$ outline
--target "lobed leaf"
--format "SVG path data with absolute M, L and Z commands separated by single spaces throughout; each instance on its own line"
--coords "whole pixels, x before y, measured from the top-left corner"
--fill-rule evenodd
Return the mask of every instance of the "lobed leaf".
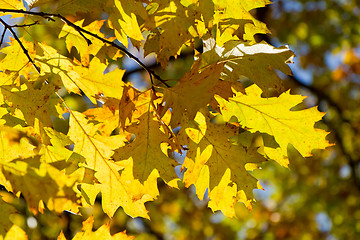
M 287 166 L 289 163 L 287 157 L 287 149 L 289 144 L 295 147 L 303 157 L 312 156 L 311 152 L 315 149 L 324 149 L 331 145 L 325 138 L 328 133 L 321 129 L 314 128 L 315 122 L 320 121 L 325 114 L 318 111 L 316 107 L 293 112 L 291 109 L 301 103 L 305 97 L 298 95 L 290 95 L 289 91 L 282 93 L 279 97 L 265 98 L 261 97 L 262 90 L 254 84 L 246 89 L 246 94 L 238 93 L 227 101 L 218 96 L 214 96 L 218 102 L 225 121 L 229 121 L 232 116 L 236 116 L 241 126 L 248 128 L 249 132 L 254 132 L 258 131 L 264 133 L 274 136 L 275 140 L 279 145 L 280 151 L 265 147 L 265 152 L 270 157 L 277 161 L 283 166 Z
M 195 185 L 197 194 L 201 201 L 207 188 L 209 191 L 209 196 L 210 200 L 209 205 L 213 211 L 220 210 L 228 217 L 235 217 L 234 205 L 239 201 L 244 201 L 244 198 L 239 198 L 241 192 L 245 193 L 247 199 L 253 200 L 252 190 L 257 187 L 257 180 L 247 172 L 245 165 L 249 163 L 260 163 L 267 160 L 263 156 L 258 153 L 256 148 L 252 147 L 247 148 L 241 145 L 235 145 L 228 140 L 232 137 L 239 134 L 239 128 L 229 125 L 220 125 L 209 122 L 209 117 L 198 111 L 194 121 L 183 122 L 179 138 L 186 143 L 188 150 L 182 168 L 187 170 L 184 173 L 184 181 L 186 186 Z

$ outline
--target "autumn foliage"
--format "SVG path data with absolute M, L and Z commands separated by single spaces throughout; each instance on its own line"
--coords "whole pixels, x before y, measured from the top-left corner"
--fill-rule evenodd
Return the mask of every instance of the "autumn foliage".
M 253 190 L 262 187 L 251 173 L 263 161 L 274 160 L 284 167 L 289 165 L 287 146 L 291 145 L 304 157 L 311 156 L 314 149 L 324 149 L 330 145 L 326 139 L 327 132 L 313 127 L 324 115 L 315 108 L 301 109 L 304 96 L 291 94 L 282 84 L 281 74 L 292 75 L 289 65 L 295 54 L 286 46 L 276 48 L 265 42 L 256 43 L 254 35 L 270 33 L 265 24 L 255 19 L 249 11 L 270 4 L 269 0 L 161 0 L 51 1 L 42 0 L 30 1 L 27 9 L 20 0 L 0 0 L 0 16 L 10 15 L 23 23 L 15 25 L 8 19 L 0 19 L 5 31 L 11 34 L 7 44 L 3 36 L 0 55 L 0 183 L 16 198 L 22 196 L 34 214 L 48 210 L 60 213 L 66 210 L 79 214 L 79 208 L 92 207 L 97 196 L 101 196 L 103 210 L 111 218 L 120 206 L 130 217 L 149 217 L 145 204 L 159 196 L 158 179 L 175 189 L 181 180 L 187 188 L 194 184 L 199 199 L 209 198 L 208 207 L 231 218 L 236 217 L 234 207 L 236 203 L 243 202 L 250 210 L 254 201 Z M 143 50 L 145 55 L 155 55 L 163 70 L 169 67 L 170 58 L 179 56 L 183 49 L 191 49 L 195 57 L 190 71 L 177 79 L 167 79 L 147 66 L 127 49 L 130 45 Z M 145 90 L 121 79 L 127 71 L 108 67 L 126 56 L 146 70 L 147 74 L 143 81 L 150 83 Z M 70 109 L 63 97 L 67 94 L 85 95 L 94 107 L 81 112 Z M 75 239 L 87 239 L 92 233 L 96 236 L 110 235 L 108 225 L 92 231 L 92 218 L 84 222 L 83 231 L 76 235 Z M 1 216 L 0 221 L 0 238 L 12 234 L 17 226 Z M 54 41 L 37 37 L 35 33 L 51 28 L 58 39 Z M 7 195 L 0 200 L 1 212 L 12 212 L 11 197 Z M 67 118 L 70 126 L 64 132 L 56 123 Z M 126 233 L 118 233 L 112 238 L 127 239 Z M 66 238 L 61 232 L 58 239 Z M 175 171 L 176 166 L 181 166 L 180 171 Z

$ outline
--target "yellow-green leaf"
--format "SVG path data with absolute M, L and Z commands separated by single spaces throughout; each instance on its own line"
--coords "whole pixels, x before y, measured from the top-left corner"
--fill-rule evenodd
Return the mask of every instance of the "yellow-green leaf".
M 315 122 L 320 121 L 325 114 L 318 111 L 316 107 L 297 111 L 290 110 L 297 105 L 303 102 L 304 97 L 300 95 L 291 95 L 289 91 L 282 93 L 279 97 L 265 98 L 261 97 L 262 92 L 260 88 L 255 85 L 246 88 L 246 94 L 238 93 L 227 101 L 218 96 L 214 96 L 219 103 L 221 111 L 225 121 L 229 121 L 232 116 L 236 116 L 241 126 L 248 128 L 248 131 L 265 133 L 273 136 L 280 147 L 280 152 L 277 153 L 270 149 L 269 152 L 281 165 L 288 166 L 287 153 L 287 149 L 289 144 L 296 148 L 302 156 L 306 157 L 311 156 L 312 149 L 324 149 L 330 145 L 326 138 L 327 133 L 323 130 L 314 128 Z

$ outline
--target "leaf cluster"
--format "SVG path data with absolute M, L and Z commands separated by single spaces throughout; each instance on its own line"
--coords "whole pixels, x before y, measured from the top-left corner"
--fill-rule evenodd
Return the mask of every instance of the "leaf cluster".
M 103 210 L 111 218 L 120 206 L 131 217 L 149 218 L 145 204 L 159 197 L 158 178 L 162 179 L 170 187 L 177 188 L 180 180 L 188 187 L 194 185 L 199 199 L 209 198 L 208 206 L 214 211 L 220 210 L 228 217 L 235 217 L 235 203 L 242 202 L 250 209 L 254 200 L 253 189 L 262 188 L 251 172 L 267 160 L 274 160 L 286 168 L 289 163 L 287 149 L 290 144 L 304 157 L 311 156 L 312 149 L 324 149 L 330 145 L 326 139 L 327 132 L 313 127 L 324 115 L 315 108 L 295 110 L 305 97 L 285 91 L 279 73 L 292 74 L 287 64 L 292 62 L 293 53 L 287 46 L 276 48 L 265 42 L 257 43 L 254 38 L 255 33 L 270 33 L 265 24 L 255 19 L 249 11 L 271 3 L 266 0 L 227 1 L 209 0 L 134 1 L 126 0 L 89 1 L 79 0 L 70 2 L 63 0 L 51 1 L 37 0 L 27 10 L 19 0 L 0 1 L 0 15 L 10 14 L 24 22 L 20 25 L 12 25 L 1 19 L 4 29 L 12 34 L 9 43 L 1 49 L 0 72 L 0 184 L 16 195 L 22 195 L 34 214 L 48 210 L 60 213 L 65 210 L 79 213 L 80 209 L 93 206 L 97 196 L 101 193 Z M 128 50 L 130 45 L 143 50 L 145 55 L 153 54 L 163 69 L 167 68 L 171 57 L 177 58 L 185 47 L 194 50 L 194 61 L 190 71 L 176 80 L 164 79 Z M 122 80 L 126 70 L 110 67 L 125 55 L 145 69 L 150 87 L 144 90 Z M 80 112 L 69 107 L 63 97 L 65 93 L 87 96 L 94 107 Z M 104 226 L 95 232 L 91 231 L 91 218 L 85 222 L 83 232 L 74 238 L 85 239 L 88 235 L 101 236 L 110 229 Z M 61 119 L 69 119 L 69 128 L 65 131 L 54 124 Z M 5 230 L 0 234 L 13 234 L 12 225 L 4 221 Z M 48 28 L 53 29 L 47 37 L 35 35 Z M 0 203 L 11 212 L 11 206 L 4 200 Z M 118 233 L 114 238 L 126 239 L 126 235 Z M 182 163 L 178 158 L 179 154 L 185 158 Z M 196 49 L 199 41 L 203 51 Z M 106 20 L 98 20 L 106 13 Z M 4 33 L 0 43 L 5 43 Z

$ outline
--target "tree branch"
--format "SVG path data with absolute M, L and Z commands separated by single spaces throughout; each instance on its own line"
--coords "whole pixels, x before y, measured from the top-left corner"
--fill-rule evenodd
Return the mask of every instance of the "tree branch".
M 149 68 L 143 63 L 135 56 L 126 49 L 126 48 L 119 45 L 114 42 L 108 40 L 99 36 L 98 35 L 86 30 L 83 28 L 73 23 L 66 18 L 59 14 L 40 12 L 35 12 L 22 10 L 10 9 L 0 9 L 0 12 L 9 13 L 20 13 L 26 15 L 30 15 L 39 16 L 43 18 L 52 21 L 56 21 L 52 18 L 58 18 L 74 29 L 85 39 L 89 46 L 91 42 L 84 34 L 84 33 L 93 37 L 113 47 L 118 49 L 132 59 L 139 65 L 148 72 L 152 85 L 153 90 L 154 90 L 153 83 L 153 77 L 158 80 L 167 87 L 170 87 L 163 79 L 152 70 Z

